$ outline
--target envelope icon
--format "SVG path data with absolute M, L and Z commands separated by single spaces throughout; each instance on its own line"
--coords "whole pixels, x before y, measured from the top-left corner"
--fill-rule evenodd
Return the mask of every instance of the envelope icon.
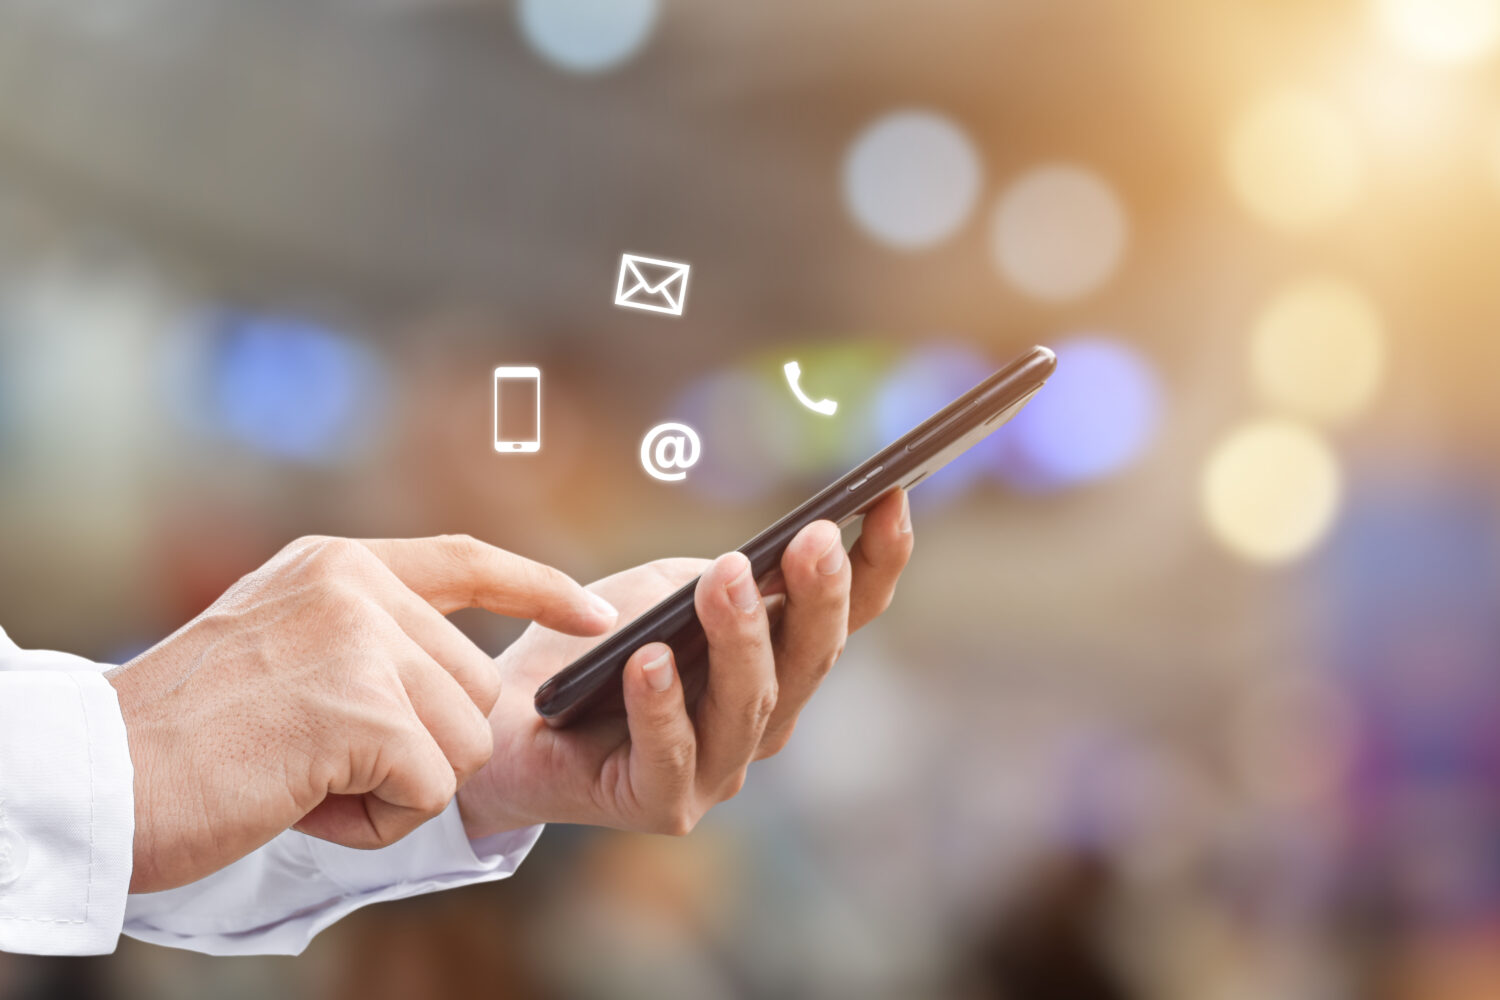
M 690 268 L 688 264 L 627 254 L 622 255 L 615 301 L 618 306 L 682 316 Z

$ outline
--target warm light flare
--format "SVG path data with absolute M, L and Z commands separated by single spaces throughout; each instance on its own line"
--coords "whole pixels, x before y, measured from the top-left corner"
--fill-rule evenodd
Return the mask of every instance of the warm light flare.
M 1201 498 L 1207 523 L 1214 536 L 1231 551 L 1253 562 L 1284 563 L 1305 554 L 1325 536 L 1334 519 L 1341 497 L 1341 476 L 1336 458 L 1321 437 L 1293 422 L 1268 420 L 1246 425 L 1225 438 L 1209 459 L 1201 483 Z
M 1492 53 L 1500 41 L 1500 0 L 1378 0 L 1378 16 L 1383 29 L 1392 40 L 1417 57 L 1436 62 L 1452 64 L 1473 63 Z
M 1280 230 L 1302 232 L 1328 224 L 1346 213 L 1360 197 L 1364 178 L 1363 152 L 1353 125 L 1337 107 L 1313 95 L 1289 91 L 1276 94 L 1251 107 L 1236 123 L 1230 135 L 1227 153 L 1228 174 L 1234 191 L 1249 212 L 1262 221 Z
M 1378 390 L 1385 367 L 1385 340 L 1382 320 L 1376 305 L 1359 289 L 1339 280 L 1315 278 L 1294 283 L 1277 294 L 1262 312 L 1255 325 L 1251 345 L 1252 374 L 1256 389 L 1267 402 L 1288 412 L 1335 424 L 1355 417 L 1369 406 Z

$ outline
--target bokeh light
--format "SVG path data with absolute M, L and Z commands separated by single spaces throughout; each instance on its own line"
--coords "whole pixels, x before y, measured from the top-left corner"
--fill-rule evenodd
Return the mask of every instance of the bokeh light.
M 1119 339 L 1087 335 L 1054 344 L 1059 366 L 1045 388 L 1014 418 L 1004 438 L 1007 446 L 1000 472 L 1011 484 L 1030 489 L 1053 489 L 1103 477 L 1123 469 L 1140 456 L 1154 437 L 1163 411 L 1163 388 L 1154 366 L 1134 348 Z
M 1201 480 L 1201 499 L 1208 526 L 1219 541 L 1236 554 L 1255 562 L 1274 563 L 1289 561 L 1307 552 L 1323 538 L 1334 521 L 1342 495 L 1341 476 L 1337 461 L 1326 442 L 1302 425 L 1283 420 L 1265 420 L 1240 427 L 1223 440 L 1211 455 Z
M 102 244 L 53 258 L 33 271 L 7 274 L 5 284 L 15 280 L 14 292 L 0 283 L 0 395 L 5 395 L 9 418 L 6 431 L 43 454 L 65 445 L 71 455 L 87 455 L 94 469 L 113 466 L 121 452 L 150 446 L 156 439 L 153 409 L 142 402 L 150 397 L 150 368 L 147 347 L 160 332 L 179 322 L 185 303 L 176 290 L 154 277 L 150 262 L 127 246 Z
M 630 59 L 647 41 L 658 14 L 657 0 L 519 0 L 517 14 L 522 32 L 528 43 L 545 59 L 559 68 L 576 73 L 597 73 L 613 69 Z
M 698 430 L 703 446 L 700 459 L 684 482 L 694 493 L 722 503 L 747 503 L 762 498 L 783 484 L 798 466 L 800 449 L 796 418 L 783 389 L 767 374 L 732 369 L 713 372 L 692 381 L 662 416 L 663 420 L 681 421 Z
M 1305 417 L 1332 422 L 1346 421 L 1367 409 L 1379 388 L 1385 367 L 1385 337 L 1379 310 L 1365 293 L 1345 282 L 1325 277 L 1301 280 L 1275 295 L 1255 323 L 1251 345 L 1252 378 L 1257 391 L 1271 405 Z
M 774 387 L 780 409 L 789 409 L 794 416 L 795 474 L 809 482 L 825 481 L 864 460 L 890 442 L 881 438 L 872 413 L 875 395 L 888 373 L 904 354 L 898 346 L 880 338 L 868 336 L 834 341 L 821 334 L 815 341 L 770 345 L 746 360 L 746 365 Z M 802 387 L 813 399 L 830 398 L 839 403 L 836 415 L 831 418 L 807 410 L 794 399 L 782 368 L 790 359 L 800 362 Z
M 1500 194 L 1500 125 L 1491 130 L 1488 143 L 1488 164 L 1490 173 L 1496 192 Z
M 1435 62 L 1454 64 L 1472 63 L 1493 52 L 1500 41 L 1500 0 L 1377 0 L 1378 17 L 1384 31 L 1396 43 L 1414 55 Z
M 994 260 L 1003 275 L 1019 289 L 1042 300 L 1060 301 L 1079 298 L 1101 287 L 1118 269 L 1127 244 L 1128 226 L 1125 211 L 1110 186 L 1091 171 L 1068 165 L 1050 165 L 1033 170 L 1014 183 L 1003 195 L 994 214 L 991 242 Z
M 892 442 L 992 374 L 998 366 L 993 360 L 965 345 L 938 344 L 919 348 L 891 372 L 875 397 L 875 418 L 883 441 Z M 925 481 L 911 495 L 913 505 L 934 507 L 955 499 L 984 478 L 988 469 L 1000 463 L 1005 433 L 1005 428 L 985 439 Z
M 843 181 L 846 204 L 858 224 L 874 238 L 893 247 L 910 250 L 929 247 L 953 235 L 970 216 L 979 194 L 982 172 L 979 158 L 968 135 L 948 118 L 930 111 L 909 110 L 890 113 L 867 127 L 851 145 L 844 164 Z
M 277 458 L 303 462 L 339 464 L 363 456 L 382 436 L 387 408 L 387 377 L 381 359 L 361 343 L 341 333 L 301 318 L 225 310 L 210 317 L 205 331 L 192 330 L 174 342 L 164 362 L 167 378 L 189 380 L 171 388 L 179 414 L 192 428 Z
M 1339 109 L 1314 95 L 1283 90 L 1252 106 L 1236 123 L 1229 138 L 1227 165 L 1232 188 L 1246 209 L 1262 222 L 1286 231 L 1302 232 L 1327 224 L 1345 214 L 1360 197 L 1364 178 L 1363 154 L 1353 125 Z

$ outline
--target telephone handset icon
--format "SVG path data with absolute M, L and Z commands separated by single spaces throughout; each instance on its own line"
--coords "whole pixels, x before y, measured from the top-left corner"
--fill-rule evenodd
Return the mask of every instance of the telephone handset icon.
M 838 403 L 832 399 L 812 400 L 800 387 L 801 370 L 798 361 L 789 361 L 784 366 L 784 371 L 791 390 L 800 403 L 809 409 L 824 416 L 832 416 L 838 408 Z

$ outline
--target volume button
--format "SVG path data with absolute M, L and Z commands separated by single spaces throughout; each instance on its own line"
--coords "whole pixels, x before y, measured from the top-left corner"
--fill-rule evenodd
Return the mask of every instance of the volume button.
M 905 451 L 909 453 L 919 450 L 941 431 L 944 428 L 940 427 L 934 429 L 906 446 Z

